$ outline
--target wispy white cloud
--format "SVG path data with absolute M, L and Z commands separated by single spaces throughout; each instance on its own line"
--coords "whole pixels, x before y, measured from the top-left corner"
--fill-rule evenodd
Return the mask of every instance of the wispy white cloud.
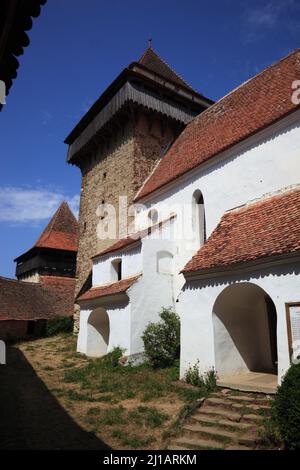
M 271 0 L 261 3 L 261 6 L 253 7 L 247 7 L 244 13 L 242 21 L 244 32 L 244 37 L 247 42 L 253 42 L 261 39 L 269 32 L 280 28 L 281 30 L 286 29 L 291 30 L 292 22 L 295 27 L 299 26 L 300 22 L 295 20 L 295 14 L 297 10 L 299 13 L 299 2 L 295 0 Z
M 36 188 L 18 187 L 9 187 L 0 187 L 0 222 L 4 222 L 13 225 L 20 224 L 35 225 L 50 218 L 63 200 L 67 201 L 70 207 L 76 216 L 78 215 L 79 201 L 79 196 L 77 195 L 69 196 L 63 193 L 63 191 L 40 187 Z

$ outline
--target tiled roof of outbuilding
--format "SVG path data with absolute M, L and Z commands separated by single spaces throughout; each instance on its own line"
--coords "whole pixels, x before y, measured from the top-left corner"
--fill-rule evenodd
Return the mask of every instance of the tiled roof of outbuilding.
M 77 299 L 79 301 L 85 301 L 113 295 L 125 292 L 138 280 L 141 275 L 140 274 L 108 284 L 97 287 L 94 287 L 90 289 Z
M 180 135 L 160 162 L 152 174 L 145 182 L 135 199 L 138 200 L 146 196 L 235 144 L 254 134 L 290 113 L 300 108 L 300 105 L 292 103 L 292 83 L 300 78 L 300 48 L 293 52 L 251 79 L 247 81 L 210 107 L 191 121 Z
M 300 186 L 276 195 L 251 203 L 240 208 L 232 210 L 224 214 L 219 224 L 205 243 L 187 264 L 183 270 L 184 273 L 207 271 L 212 271 L 217 268 L 233 266 L 242 263 L 261 259 L 266 260 L 277 255 L 300 253 Z
M 3 277 L 0 276 L 0 320 L 30 320 L 47 319 L 59 316 L 71 316 L 74 312 L 74 300 L 75 278 L 57 278 L 50 281 L 45 277 L 44 282 L 38 283 L 20 281 Z

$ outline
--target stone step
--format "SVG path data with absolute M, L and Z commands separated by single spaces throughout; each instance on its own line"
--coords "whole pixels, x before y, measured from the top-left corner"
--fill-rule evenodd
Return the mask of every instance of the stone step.
M 215 416 L 196 414 L 198 415 L 192 415 L 190 418 L 191 421 L 200 423 L 205 425 L 206 424 L 212 424 L 222 426 L 220 427 L 230 428 L 230 430 L 246 430 L 251 429 L 251 423 L 244 423 L 231 421 L 227 419 L 222 418 L 219 416 Z
M 204 405 L 205 406 L 201 407 L 197 414 L 198 415 L 204 415 L 217 416 L 224 417 L 229 420 L 231 421 L 238 422 L 241 420 L 241 414 L 236 412 L 231 411 L 217 407 L 215 407 Z
M 243 418 L 243 422 L 247 422 L 257 424 L 261 424 L 265 417 L 258 414 L 244 414 L 242 420 Z
M 210 406 L 220 407 L 227 408 L 231 408 L 232 404 L 227 398 L 227 397 L 218 398 L 214 397 L 210 397 L 205 400 L 205 404 L 206 404 Z
M 266 413 L 267 415 L 270 411 L 270 406 L 265 406 L 253 404 L 248 404 L 234 403 L 231 405 L 233 410 L 237 410 L 237 411 L 241 410 L 253 412 L 251 413 L 255 414 L 259 414 L 259 412 Z
M 228 431 L 220 427 L 214 426 L 207 426 L 199 424 L 187 424 L 183 426 L 183 430 L 185 434 L 189 434 L 196 437 L 197 435 L 201 436 L 206 437 L 206 436 L 214 438 L 219 441 L 227 442 L 233 440 L 235 441 L 239 438 L 239 434 L 236 432 Z
M 184 436 L 183 436 L 176 439 L 174 439 L 173 443 L 177 446 L 195 450 L 206 449 L 220 450 L 224 449 L 224 444 L 218 441 L 209 439 L 194 439 Z
M 267 398 L 263 397 L 256 397 L 248 395 L 232 395 L 229 393 L 225 394 L 226 400 L 230 400 L 231 402 L 240 403 L 258 404 L 259 405 L 267 406 L 269 405 L 269 401 Z M 211 396 L 215 398 L 224 399 L 224 394 L 220 393 L 215 393 L 211 395 Z
M 206 405 L 218 408 L 221 408 L 229 410 L 247 412 L 255 414 L 257 412 L 265 412 L 267 415 L 270 410 L 270 406 L 261 404 L 251 403 L 236 403 L 227 396 L 220 398 L 214 397 L 210 397 L 206 399 L 205 404 Z
M 249 434 L 243 435 L 238 438 L 238 444 L 243 445 L 250 447 L 255 447 L 261 440 L 256 433 L 252 433 L 254 434 Z

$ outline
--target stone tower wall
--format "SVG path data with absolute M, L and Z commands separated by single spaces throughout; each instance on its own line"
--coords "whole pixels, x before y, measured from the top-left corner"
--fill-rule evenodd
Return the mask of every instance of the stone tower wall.
M 130 121 L 107 141 L 96 149 L 92 158 L 85 162 L 82 167 L 82 178 L 79 217 L 79 245 L 77 257 L 77 275 L 76 295 L 80 292 L 92 269 L 91 257 L 102 250 L 112 245 L 117 239 L 99 240 L 97 236 L 97 228 L 100 218 L 96 213 L 97 208 L 103 203 L 114 205 L 118 217 L 119 196 L 127 196 L 128 205 L 132 204 L 134 196 L 174 138 L 176 130 L 171 123 L 150 117 L 142 112 L 135 114 L 135 118 Z M 75 331 L 78 331 L 79 315 L 79 306 L 75 307 Z

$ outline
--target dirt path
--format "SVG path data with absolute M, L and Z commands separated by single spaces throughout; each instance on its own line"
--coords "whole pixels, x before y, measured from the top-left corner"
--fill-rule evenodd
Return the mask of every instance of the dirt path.
M 105 443 L 92 433 L 85 431 L 70 417 L 36 374 L 34 370 L 21 351 L 15 347 L 10 347 L 7 352 L 7 364 L 0 367 L 0 449 L 108 449 Z

